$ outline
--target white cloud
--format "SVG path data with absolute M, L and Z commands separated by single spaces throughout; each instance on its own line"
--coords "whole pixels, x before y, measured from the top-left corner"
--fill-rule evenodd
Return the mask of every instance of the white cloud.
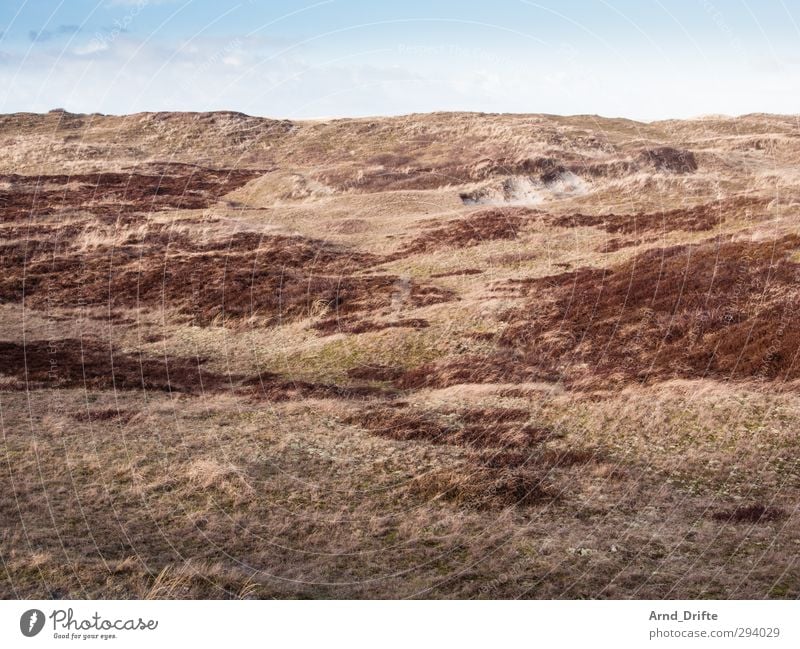
M 94 38 L 86 44 L 75 48 L 74 51 L 77 55 L 84 56 L 89 55 L 108 50 L 110 46 L 107 41 L 100 40 L 99 38 Z
M 789 65 L 740 80 L 741 69 L 644 60 L 613 61 L 572 49 L 570 56 L 516 58 L 474 49 L 401 50 L 362 51 L 314 65 L 312 52 L 294 48 L 290 54 L 277 55 L 285 46 L 263 37 L 206 38 L 169 46 L 121 32 L 112 37 L 88 37 L 71 50 L 38 48 L 26 57 L 23 52 L 10 52 L 0 63 L 0 112 L 23 110 L 45 111 L 57 105 L 79 112 L 131 113 L 146 110 L 205 110 L 228 109 L 278 117 L 306 117 L 404 113 L 438 110 L 473 110 L 496 112 L 596 113 L 646 119 L 689 116 L 715 112 L 741 113 L 758 111 L 791 112 L 800 91 L 800 80 Z

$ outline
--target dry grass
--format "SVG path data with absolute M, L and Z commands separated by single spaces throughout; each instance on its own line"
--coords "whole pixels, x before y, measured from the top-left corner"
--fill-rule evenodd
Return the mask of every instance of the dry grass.
M 800 594 L 797 336 L 799 150 L 794 119 L 769 115 L 646 124 L 589 117 L 451 114 L 292 123 L 221 113 L 136 115 L 123 118 L 61 114 L 0 116 L 0 171 L 0 426 L 3 435 L 0 468 L 0 594 L 6 597 L 270 598 L 277 597 L 797 598 Z M 461 195 L 523 178 L 542 191 L 535 205 L 465 206 Z M 574 173 L 581 191 L 564 191 Z

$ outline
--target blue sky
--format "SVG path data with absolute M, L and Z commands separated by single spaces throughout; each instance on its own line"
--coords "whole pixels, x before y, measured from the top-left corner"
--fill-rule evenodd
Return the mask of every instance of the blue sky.
M 148 110 L 237 110 L 258 115 L 293 118 L 397 114 L 438 110 L 506 112 L 588 113 L 648 120 L 715 113 L 800 112 L 800 4 L 795 0 L 566 0 L 526 0 L 359 2 L 352 0 L 239 0 L 3 0 L 0 11 L 0 112 L 45 111 L 58 106 L 77 112 L 127 113 Z

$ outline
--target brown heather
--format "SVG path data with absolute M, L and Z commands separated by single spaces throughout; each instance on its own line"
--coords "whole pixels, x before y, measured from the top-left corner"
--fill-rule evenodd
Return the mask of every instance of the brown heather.
M 9 598 L 267 598 L 271 597 L 596 598 L 795 598 L 799 596 L 800 400 L 800 224 L 800 126 L 796 116 L 757 115 L 648 123 L 590 117 L 447 113 L 389 118 L 293 122 L 230 113 L 107 115 L 0 115 L 0 425 L 3 435 L 0 469 L 0 595 Z

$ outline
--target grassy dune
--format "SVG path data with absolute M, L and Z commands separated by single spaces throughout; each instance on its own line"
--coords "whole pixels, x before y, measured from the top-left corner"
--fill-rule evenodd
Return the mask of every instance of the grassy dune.
M 768 115 L 645 123 L 586 116 L 447 114 L 294 123 L 229 113 L 110 116 L 57 113 L 0 116 L 0 426 L 2 430 L 0 592 L 5 598 L 134 597 L 796 598 L 800 593 L 798 337 L 796 324 L 800 300 L 800 149 L 797 117 Z

